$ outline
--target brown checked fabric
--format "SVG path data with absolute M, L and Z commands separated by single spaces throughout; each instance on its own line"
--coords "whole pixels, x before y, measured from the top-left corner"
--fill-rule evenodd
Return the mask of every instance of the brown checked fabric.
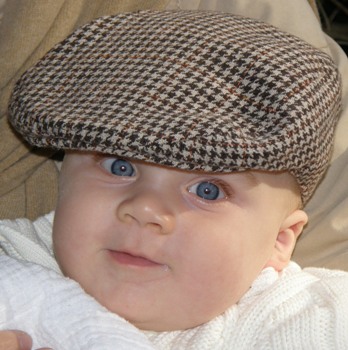
M 23 75 L 16 85 L 10 102 L 10 121 L 30 144 L 45 148 L 91 150 L 192 171 L 229 172 L 249 170 L 289 171 L 298 181 L 305 204 L 327 168 L 332 149 L 334 130 L 340 110 L 341 83 L 337 68 L 327 55 L 295 37 L 267 24 L 251 19 L 222 13 L 181 11 L 153 12 L 145 11 L 100 18 L 79 29 L 52 50 L 37 64 Z

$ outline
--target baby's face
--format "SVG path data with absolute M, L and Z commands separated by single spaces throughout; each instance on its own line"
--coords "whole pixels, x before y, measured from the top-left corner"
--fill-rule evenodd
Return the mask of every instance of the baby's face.
M 220 175 L 186 172 L 109 157 L 103 157 L 90 153 L 76 153 L 66 154 L 62 170 L 60 196 L 56 212 L 53 237 L 55 254 L 64 274 L 78 281 L 85 290 L 110 310 L 122 316 L 141 329 L 161 331 L 190 328 L 209 321 L 237 302 L 249 288 L 262 269 L 270 264 L 277 238 L 289 209 L 286 203 L 288 189 L 281 187 L 288 174 L 240 173 Z

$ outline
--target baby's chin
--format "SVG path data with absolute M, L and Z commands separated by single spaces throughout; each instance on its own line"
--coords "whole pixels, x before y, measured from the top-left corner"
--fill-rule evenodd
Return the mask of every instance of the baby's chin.
M 119 310 L 112 310 L 108 309 L 125 319 L 139 329 L 146 332 L 161 332 L 182 331 L 194 328 L 202 325 L 207 323 L 222 314 L 223 312 L 215 310 L 216 312 L 204 315 L 199 315 L 192 313 L 192 310 L 187 310 L 181 314 L 177 313 L 169 312 L 166 314 L 162 312 L 158 315 L 140 315 L 131 315 L 128 313 L 123 312 Z
M 192 322 L 185 320 L 167 318 L 165 319 L 159 319 L 155 321 L 153 320 L 149 320 L 141 322 L 139 321 L 128 319 L 124 317 L 125 319 L 139 329 L 146 332 L 163 332 L 182 331 L 194 328 L 206 323 L 212 320 L 210 319 L 206 319 L 199 321 Z

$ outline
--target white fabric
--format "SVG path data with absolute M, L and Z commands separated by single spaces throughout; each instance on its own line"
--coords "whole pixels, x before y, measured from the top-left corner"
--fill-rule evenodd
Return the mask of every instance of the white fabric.
M 61 272 L 53 255 L 52 248 L 52 234 L 51 236 L 54 213 L 52 212 L 32 222 L 28 219 L 4 220 L 0 222 L 0 254 L 5 254 L 15 258 L 44 266 L 57 272 Z
M 271 268 L 265 269 L 255 282 L 249 292 L 240 300 L 239 304 L 232 307 L 223 314 L 210 322 L 194 329 L 182 332 L 156 333 L 148 334 L 149 338 L 155 342 L 159 349 L 174 350 L 178 349 L 203 350 L 218 349 L 229 350 L 233 349 L 244 350 L 280 349 L 285 350 L 311 349 L 315 350 L 324 349 L 329 350 L 348 349 L 348 274 L 344 272 L 312 268 L 304 272 L 296 263 L 291 263 L 280 275 Z
M 56 350 L 104 350 L 119 349 L 123 350 L 136 349 L 149 350 L 154 349 L 144 334 L 123 319 L 107 311 L 91 297 L 84 293 L 77 283 L 41 266 L 19 261 L 3 255 L 0 258 L 0 329 L 19 329 L 27 332 L 32 336 L 34 348 L 49 346 Z
M 200 350 L 239 349 L 316 349 L 335 350 L 348 348 L 348 273 L 315 268 L 302 270 L 293 262 L 280 274 L 269 268 L 264 270 L 238 304 L 233 306 L 223 314 L 208 323 L 190 330 L 171 332 L 142 332 L 115 315 L 108 312 L 93 299 L 84 293 L 78 284 L 49 269 L 53 262 L 51 235 L 53 213 L 32 223 L 26 219 L 0 222 L 0 252 L 12 255 L 0 257 L 0 329 L 18 328 L 26 331 L 34 337 L 35 346 L 51 346 L 56 350 L 93 349 L 162 349 L 166 350 L 195 349 Z M 13 257 L 35 262 L 36 265 L 15 260 Z

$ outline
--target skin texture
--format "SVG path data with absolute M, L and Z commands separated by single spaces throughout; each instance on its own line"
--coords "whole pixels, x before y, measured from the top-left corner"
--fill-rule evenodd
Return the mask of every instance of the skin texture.
M 67 154 L 63 163 L 60 186 L 60 196 L 56 212 L 53 234 L 54 249 L 57 260 L 64 274 L 78 281 L 85 290 L 110 310 L 122 316 L 141 329 L 159 331 L 187 329 L 209 321 L 237 302 L 250 287 L 264 267 L 271 266 L 279 271 L 286 266 L 291 256 L 296 240 L 307 220 L 306 214 L 295 207 L 298 196 L 294 192 L 294 181 L 288 173 L 249 172 L 245 173 L 215 174 L 188 172 L 133 161 L 130 169 L 135 172 L 129 176 L 113 175 L 117 158 L 81 152 L 72 152 Z M 218 195 L 216 199 L 203 199 L 198 189 L 202 182 L 211 182 Z
M 8 330 L 4 331 L 0 331 L 0 350 L 31 350 L 32 348 L 32 342 L 31 337 L 27 334 L 21 331 L 15 330 Z M 39 350 L 51 350 L 48 348 L 39 348 L 41 349 L 36 349 Z
M 24 333 L 23 332 L 15 331 L 0 331 L 0 350 L 31 350 L 32 342 L 30 337 Z

